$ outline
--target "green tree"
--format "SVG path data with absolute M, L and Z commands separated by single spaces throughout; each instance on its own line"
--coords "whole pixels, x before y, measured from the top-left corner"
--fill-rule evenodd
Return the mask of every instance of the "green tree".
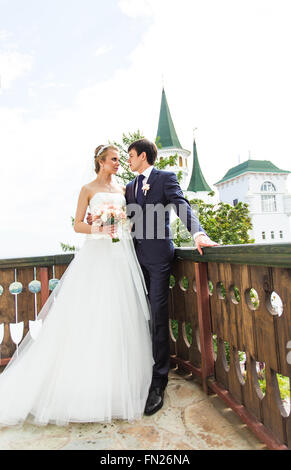
M 61 248 L 63 252 L 75 252 L 78 248 L 74 246 L 70 245 L 69 244 L 60 242 Z M 74 219 L 71 215 L 71 222 L 72 228 L 74 225 Z
M 122 143 L 114 141 L 109 143 L 116 145 L 118 147 L 120 156 L 120 163 L 122 170 L 118 176 L 120 183 L 125 185 L 134 179 L 136 175 L 132 172 L 129 167 L 127 162 L 128 156 L 127 150 L 131 143 L 135 142 L 137 140 L 144 138 L 144 136 L 139 129 L 135 132 L 127 134 L 123 133 L 122 138 Z M 155 167 L 160 170 L 163 170 L 176 165 L 178 158 L 177 152 L 176 154 L 155 162 Z M 157 138 L 155 142 L 159 150 L 163 147 L 159 141 L 159 138 Z M 178 181 L 180 182 L 182 178 L 182 172 L 180 171 L 177 175 Z
M 221 202 L 217 204 L 210 204 L 198 199 L 193 199 L 189 201 L 194 211 L 199 218 L 200 223 L 210 238 L 214 241 L 222 245 L 254 243 L 254 239 L 249 238 L 249 231 L 252 227 L 248 204 L 240 202 L 235 206 Z M 178 218 L 172 223 L 173 239 L 176 246 L 193 245 L 192 237 Z M 209 195 L 213 195 L 212 191 Z
M 119 150 L 120 158 L 120 165 L 122 170 L 118 176 L 119 182 L 124 185 L 128 184 L 131 181 L 135 178 L 135 175 L 130 169 L 127 162 L 128 156 L 127 150 L 131 143 L 137 140 L 144 138 L 144 137 L 140 130 L 135 131 L 135 132 L 127 134 L 123 133 L 122 138 L 122 142 L 110 141 L 109 143 L 117 146 Z

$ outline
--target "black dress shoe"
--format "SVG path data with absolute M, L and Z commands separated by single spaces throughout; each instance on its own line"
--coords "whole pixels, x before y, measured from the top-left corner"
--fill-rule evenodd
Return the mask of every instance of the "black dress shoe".
M 163 405 L 164 391 L 162 388 L 156 387 L 152 389 L 151 389 L 148 396 L 145 408 L 144 414 L 149 416 L 153 414 L 159 410 Z

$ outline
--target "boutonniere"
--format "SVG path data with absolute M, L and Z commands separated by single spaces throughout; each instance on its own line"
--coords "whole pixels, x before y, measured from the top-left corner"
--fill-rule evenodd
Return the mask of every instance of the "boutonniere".
M 150 189 L 150 185 L 146 183 L 146 185 L 145 183 L 142 187 L 143 194 L 146 195 L 149 189 Z

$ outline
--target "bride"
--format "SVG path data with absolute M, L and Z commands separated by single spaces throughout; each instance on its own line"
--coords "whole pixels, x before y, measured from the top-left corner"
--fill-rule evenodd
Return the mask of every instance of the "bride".
M 117 146 L 98 146 L 95 152 L 95 169 L 97 176 L 95 180 L 82 187 L 77 206 L 74 228 L 76 232 L 86 234 L 85 241 L 40 312 L 38 318 L 43 320 L 43 326 L 35 341 L 28 333 L 19 347 L 19 355 L 15 353 L 0 377 L 0 425 L 12 425 L 28 421 L 40 425 L 51 423 L 64 426 L 70 422 L 109 422 L 114 418 L 132 421 L 142 417 L 152 377 L 152 348 L 148 322 L 150 315 L 144 280 L 128 230 L 118 231 L 118 242 L 113 243 L 112 238 L 117 238 L 116 225 L 88 225 L 84 220 L 88 205 L 91 213 L 110 205 L 120 208 L 125 206 L 124 189 L 113 182 L 112 175 L 116 175 L 119 165 L 119 155 Z

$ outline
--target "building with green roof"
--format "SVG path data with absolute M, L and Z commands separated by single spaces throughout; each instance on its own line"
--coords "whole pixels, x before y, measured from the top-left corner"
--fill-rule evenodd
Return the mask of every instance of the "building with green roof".
M 236 177 L 242 175 L 246 173 L 266 173 L 283 174 L 287 174 L 291 171 L 282 170 L 275 166 L 272 162 L 265 160 L 254 160 L 250 159 L 232 168 L 226 173 L 222 179 L 218 181 L 215 185 L 218 185 Z
M 255 239 L 255 243 L 266 243 L 287 242 L 291 241 L 290 224 L 289 217 L 291 214 L 291 196 L 288 192 L 286 183 L 290 171 L 280 169 L 270 161 L 266 160 L 259 160 L 249 159 L 244 162 L 237 165 L 228 170 L 223 177 L 214 186 L 218 188 L 220 201 L 234 206 L 239 202 L 248 203 L 253 227 L 250 236 Z

